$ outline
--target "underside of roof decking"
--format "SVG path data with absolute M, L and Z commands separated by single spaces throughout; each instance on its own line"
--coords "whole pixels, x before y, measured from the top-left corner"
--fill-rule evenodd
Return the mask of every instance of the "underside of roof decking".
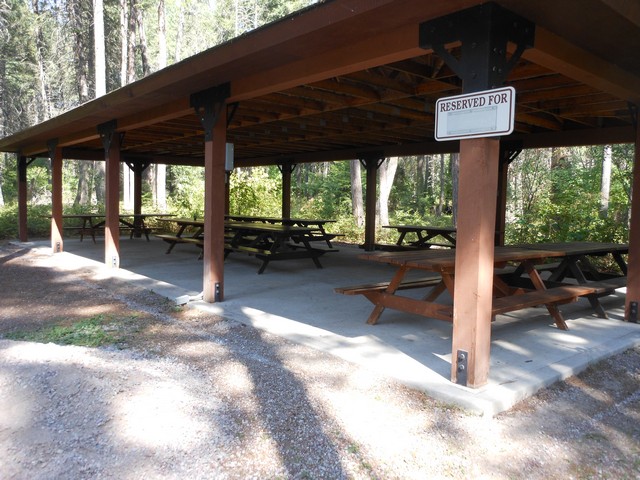
M 419 49 L 418 32 L 421 23 L 483 2 L 471 0 L 394 1 L 336 0 L 321 4 L 191 58 L 37 126 L 0 141 L 0 151 L 19 151 L 26 156 L 47 155 L 47 141 L 57 138 L 66 158 L 103 159 L 105 154 L 95 126 L 116 119 L 118 131 L 123 132 L 122 158 L 168 163 L 202 165 L 203 129 L 190 103 L 190 95 L 229 81 L 230 87 L 227 140 L 235 145 L 235 166 L 348 159 L 374 151 L 386 156 L 457 150 L 456 142 L 438 143 L 434 141 L 434 105 L 439 98 L 461 93 L 462 81 L 434 51 Z M 516 123 L 513 138 L 522 140 L 525 147 L 631 142 L 635 139 L 632 104 L 640 102 L 640 4 L 618 0 L 574 0 L 552 1 L 504 0 L 497 3 L 536 23 L 534 46 L 526 50 L 508 76 L 506 83 L 517 91 Z M 452 55 L 459 56 L 460 44 L 447 46 Z

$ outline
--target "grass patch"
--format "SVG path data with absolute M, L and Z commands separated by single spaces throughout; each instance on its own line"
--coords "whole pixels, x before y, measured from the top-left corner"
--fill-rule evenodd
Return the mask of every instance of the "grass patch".
M 98 347 L 118 343 L 122 338 L 121 332 L 123 329 L 125 319 L 115 319 L 111 317 L 103 315 L 98 315 L 72 323 L 70 325 L 60 324 L 29 331 L 21 331 L 11 332 L 4 335 L 5 339 L 28 341 L 43 343 L 53 343 L 63 345 L 73 345 L 91 347 Z

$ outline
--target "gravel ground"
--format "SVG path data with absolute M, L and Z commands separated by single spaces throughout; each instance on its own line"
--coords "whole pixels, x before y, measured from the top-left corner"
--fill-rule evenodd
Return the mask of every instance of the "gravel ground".
M 102 478 L 313 479 L 383 479 L 472 478 L 501 479 L 640 478 L 640 348 L 629 350 L 541 392 L 494 418 L 478 417 L 432 399 L 363 368 L 232 321 L 187 308 L 179 309 L 152 293 L 112 279 L 99 279 L 90 271 L 69 271 L 47 252 L 8 245 L 0 247 L 0 405 L 0 479 Z M 94 316 L 108 319 L 103 328 L 114 340 L 98 348 L 5 339 L 50 325 L 66 325 Z

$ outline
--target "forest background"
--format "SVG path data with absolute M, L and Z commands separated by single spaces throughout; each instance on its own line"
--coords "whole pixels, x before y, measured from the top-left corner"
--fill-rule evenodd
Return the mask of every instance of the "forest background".
M 313 0 L 0 0 L 0 138 L 55 116 L 213 46 L 317 2 Z M 525 150 L 514 160 L 509 168 L 506 243 L 587 240 L 627 242 L 634 146 L 625 144 L 584 147 Z M 455 225 L 457 189 L 457 154 L 387 158 L 379 170 L 377 226 L 393 223 Z M 292 216 L 336 219 L 332 229 L 345 235 L 349 241 L 363 241 L 363 197 L 366 193 L 362 171 L 358 160 L 296 165 L 292 178 Z M 146 169 L 143 188 L 143 211 L 169 212 L 182 216 L 202 216 L 204 211 L 203 168 L 156 165 Z M 235 214 L 281 216 L 281 172 L 275 167 L 236 168 L 230 178 L 230 212 Z M 65 161 L 63 198 L 65 213 L 104 211 L 104 162 Z M 48 236 L 51 180 L 49 159 L 37 159 L 28 167 L 29 236 Z M 0 154 L 0 238 L 17 238 L 17 157 L 12 154 Z M 132 175 L 126 164 L 122 166 L 122 211 L 132 211 Z M 393 232 L 379 228 L 379 241 L 392 241 Z

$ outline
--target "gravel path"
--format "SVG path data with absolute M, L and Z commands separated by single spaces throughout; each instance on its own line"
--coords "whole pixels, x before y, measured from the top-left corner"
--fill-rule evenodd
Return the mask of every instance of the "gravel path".
M 56 260 L 46 253 L 7 246 L 0 249 L 0 319 L 0 479 L 102 478 L 314 479 L 537 478 L 640 478 L 640 349 L 627 351 L 578 376 L 551 387 L 495 418 L 478 417 L 441 403 L 355 365 L 246 326 L 189 309 L 177 310 L 153 294 L 113 280 L 96 279 L 91 272 L 50 271 Z M 97 314 L 129 319 L 118 342 L 108 347 L 90 348 L 1 339 L 12 332 L 77 319 Z

